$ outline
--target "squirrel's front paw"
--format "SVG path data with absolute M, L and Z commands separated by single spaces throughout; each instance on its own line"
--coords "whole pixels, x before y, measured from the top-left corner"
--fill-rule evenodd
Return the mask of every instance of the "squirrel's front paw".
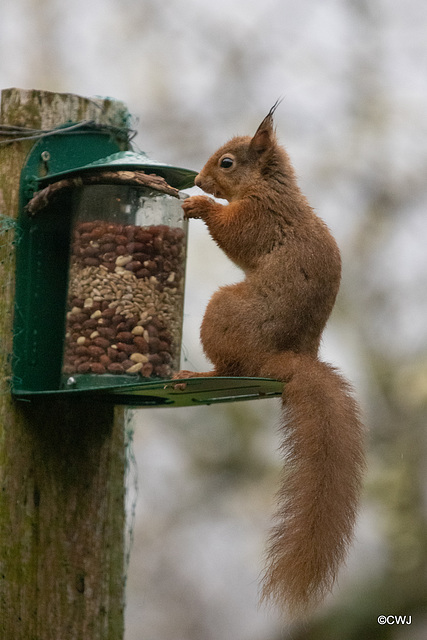
M 199 219 L 204 217 L 212 207 L 215 203 L 212 199 L 205 196 L 200 196 L 192 196 L 188 198 L 182 203 L 182 207 L 184 211 L 184 217 L 188 219 L 189 218 Z

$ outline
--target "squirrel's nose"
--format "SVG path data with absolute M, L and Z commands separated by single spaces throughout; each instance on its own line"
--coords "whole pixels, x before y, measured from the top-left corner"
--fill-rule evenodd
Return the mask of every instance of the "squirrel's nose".
M 200 174 L 198 174 L 195 178 L 194 182 L 196 186 L 201 188 L 202 181 L 200 177 Z

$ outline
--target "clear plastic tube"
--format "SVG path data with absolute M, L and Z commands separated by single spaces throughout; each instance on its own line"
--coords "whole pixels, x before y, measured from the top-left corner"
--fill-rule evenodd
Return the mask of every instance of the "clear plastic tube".
M 169 195 L 144 188 L 119 185 L 89 185 L 77 190 L 70 261 L 63 366 L 63 376 L 102 376 L 105 381 L 112 376 L 131 376 L 136 380 L 170 378 L 179 368 L 181 341 L 187 233 L 187 224 L 184 220 L 180 200 Z

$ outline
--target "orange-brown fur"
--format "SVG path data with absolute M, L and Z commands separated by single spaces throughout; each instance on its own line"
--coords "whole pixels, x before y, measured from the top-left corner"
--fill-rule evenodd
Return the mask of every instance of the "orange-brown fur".
M 206 192 L 227 199 L 230 204 L 222 205 L 204 196 L 192 196 L 182 203 L 186 218 L 203 218 L 215 242 L 245 273 L 244 281 L 220 288 L 210 300 L 201 327 L 203 349 L 215 367 L 208 373 L 179 372 L 177 378 L 212 375 L 227 376 L 268 376 L 284 381 L 283 405 L 282 448 L 285 462 L 275 521 L 268 545 L 266 569 L 263 579 L 262 599 L 271 599 L 293 615 L 299 615 L 318 603 L 332 587 L 352 537 L 364 462 L 363 433 L 357 405 L 346 380 L 328 364 L 318 361 L 318 351 L 322 332 L 333 307 L 340 283 L 341 261 L 336 243 L 323 221 L 315 215 L 299 188 L 287 153 L 277 142 L 273 126 L 274 106 L 253 137 L 236 137 L 219 149 L 208 161 L 194 182 Z

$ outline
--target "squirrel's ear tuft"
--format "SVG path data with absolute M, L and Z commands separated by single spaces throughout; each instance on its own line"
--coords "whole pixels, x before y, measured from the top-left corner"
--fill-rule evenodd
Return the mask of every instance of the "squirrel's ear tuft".
M 250 148 L 260 155 L 272 147 L 276 140 L 273 119 L 274 112 L 280 103 L 282 99 L 278 99 L 261 123 L 258 128 L 250 143 Z

